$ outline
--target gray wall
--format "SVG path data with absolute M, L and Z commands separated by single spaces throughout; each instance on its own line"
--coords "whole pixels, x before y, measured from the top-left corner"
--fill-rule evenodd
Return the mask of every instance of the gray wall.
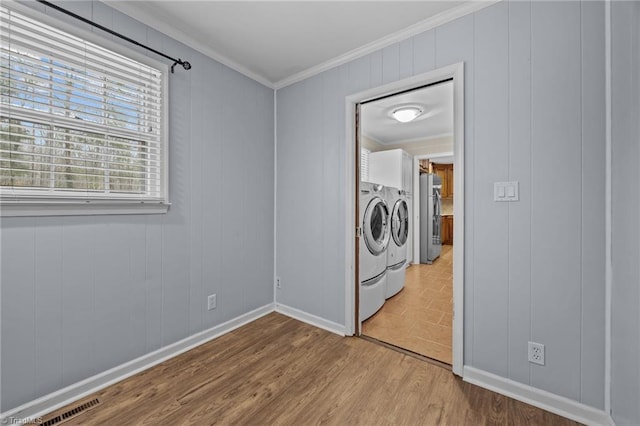
M 640 425 L 640 248 L 640 173 L 638 168 L 640 157 L 640 2 L 612 2 L 612 217 L 612 270 L 613 274 L 612 297 L 612 415 L 618 425 Z
M 344 325 L 345 189 L 351 182 L 344 172 L 344 96 L 457 62 L 465 62 L 465 364 L 603 409 L 604 405 L 604 273 L 605 125 L 604 2 L 538 2 L 499 3 L 498 4 L 277 91 L 277 273 L 282 279 L 282 288 L 277 293 L 278 302 Z M 521 201 L 514 204 L 492 202 L 493 181 L 519 180 Z M 527 361 L 527 343 L 530 339 L 546 345 L 546 366 L 531 366 Z
M 5 218 L 1 222 L 2 342 L 2 412 L 269 303 L 273 303 L 273 91 L 98 2 L 65 2 L 63 6 L 160 50 L 190 61 L 194 68 L 187 72 L 178 67 L 170 79 L 170 185 L 171 209 L 167 215 L 22 218 Z M 206 295 L 218 294 L 218 308 L 210 313 L 206 308 Z

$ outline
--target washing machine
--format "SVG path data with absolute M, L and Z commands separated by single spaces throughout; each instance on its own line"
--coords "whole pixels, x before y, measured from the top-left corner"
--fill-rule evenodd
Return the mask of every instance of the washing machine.
M 387 250 L 390 238 L 389 218 L 390 214 L 388 206 L 385 200 L 385 187 L 376 183 L 361 182 L 360 187 L 360 218 L 361 233 L 359 254 L 360 260 L 359 274 L 360 278 L 360 301 L 359 310 L 360 320 L 364 321 L 380 309 L 384 305 L 386 292 Z
M 385 294 L 385 298 L 390 298 L 399 292 L 404 286 L 406 273 L 407 253 L 407 242 L 409 234 L 409 219 L 410 217 L 408 203 L 404 191 L 397 188 L 389 187 L 385 187 L 386 199 L 391 214 L 389 222 L 390 224 L 390 239 L 387 250 L 387 288 Z

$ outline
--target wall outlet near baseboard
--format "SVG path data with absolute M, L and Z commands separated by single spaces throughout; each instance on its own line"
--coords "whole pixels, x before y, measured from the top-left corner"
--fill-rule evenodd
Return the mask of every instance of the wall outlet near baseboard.
M 280 277 L 276 277 L 275 280 L 276 288 L 280 289 L 281 287 L 281 279 Z
M 542 344 L 530 341 L 528 344 L 528 360 L 529 362 L 541 365 L 545 365 L 545 346 Z
M 207 301 L 207 306 L 208 310 L 211 310 L 216 309 L 217 305 L 217 295 L 215 294 L 211 294 L 213 295 L 209 295 Z

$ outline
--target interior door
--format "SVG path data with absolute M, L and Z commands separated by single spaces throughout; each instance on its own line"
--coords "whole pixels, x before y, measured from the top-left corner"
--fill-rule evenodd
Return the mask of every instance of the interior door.
M 355 229 L 355 239 L 354 243 L 355 251 L 354 258 L 355 262 L 354 267 L 354 285 L 353 292 L 355 305 L 354 312 L 354 333 L 357 337 L 361 335 L 361 327 L 359 306 L 360 306 L 360 240 L 361 233 L 360 214 L 360 190 L 361 168 L 360 118 L 361 108 L 360 103 L 355 103 L 355 110 L 354 124 L 355 134 L 355 142 L 354 140 L 355 153 L 354 157 L 355 163 L 355 193 L 355 215 L 354 219 Z

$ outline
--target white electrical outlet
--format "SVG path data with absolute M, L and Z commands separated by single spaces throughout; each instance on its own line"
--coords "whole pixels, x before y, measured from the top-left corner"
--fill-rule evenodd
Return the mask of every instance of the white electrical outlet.
M 208 310 L 211 310 L 216 309 L 217 305 L 217 299 L 216 294 L 211 294 L 213 295 L 209 295 L 207 300 L 208 304 Z
M 281 279 L 280 277 L 276 277 L 276 288 L 280 289 L 281 287 Z
M 542 344 L 534 342 L 528 342 L 528 360 L 529 362 L 541 365 L 545 365 L 545 346 Z

